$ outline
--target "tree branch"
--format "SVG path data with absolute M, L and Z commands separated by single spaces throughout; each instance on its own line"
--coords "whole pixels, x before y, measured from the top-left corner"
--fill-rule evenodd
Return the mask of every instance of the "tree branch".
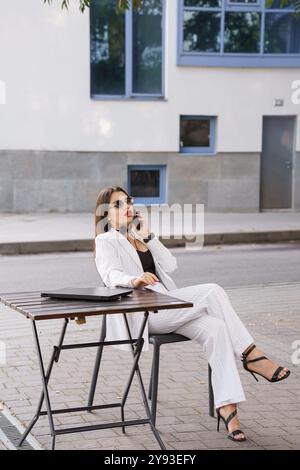
M 124 11 L 130 8 L 131 1 L 134 9 L 138 9 L 141 5 L 143 0 L 118 0 L 118 8 L 120 11 Z M 79 1 L 79 8 L 82 13 L 88 8 L 90 7 L 91 1 L 92 0 L 76 0 Z M 61 9 L 65 9 L 68 10 L 70 4 L 70 0 L 60 0 L 61 4 Z M 53 0 L 44 0 L 44 3 L 51 4 L 52 4 Z

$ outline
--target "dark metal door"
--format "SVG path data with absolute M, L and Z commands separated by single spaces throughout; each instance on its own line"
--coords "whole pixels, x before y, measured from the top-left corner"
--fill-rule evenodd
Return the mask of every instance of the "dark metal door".
M 260 205 L 261 209 L 287 209 L 291 208 L 292 202 L 292 177 L 294 144 L 294 137 L 295 117 L 279 116 L 265 116 L 263 119 L 263 137 L 261 163 L 261 184 Z

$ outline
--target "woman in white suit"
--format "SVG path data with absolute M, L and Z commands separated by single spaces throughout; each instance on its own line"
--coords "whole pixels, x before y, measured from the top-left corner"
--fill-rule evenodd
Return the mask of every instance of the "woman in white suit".
M 148 334 L 177 332 L 200 344 L 212 369 L 212 383 L 218 420 L 218 431 L 220 419 L 224 421 L 230 440 L 241 441 L 246 439 L 240 428 L 237 412 L 237 404 L 246 400 L 236 365 L 236 357 L 241 359 L 244 367 L 257 379 L 254 373 L 260 375 L 272 383 L 285 379 L 291 372 L 285 367 L 280 367 L 264 356 L 256 346 L 252 337 L 233 308 L 226 292 L 220 285 L 214 283 L 198 284 L 179 289 L 169 274 L 177 268 L 177 260 L 150 230 L 145 220 L 139 215 L 141 226 L 138 231 L 134 226 L 135 216 L 132 199 L 124 189 L 118 186 L 111 186 L 101 191 L 97 199 L 95 223 L 96 227 L 95 248 L 95 260 L 98 271 L 105 285 L 109 287 L 119 286 L 155 290 L 193 303 L 194 307 L 171 310 L 165 310 L 155 314 L 150 311 L 148 324 L 145 329 L 143 350 L 149 350 Z M 115 340 L 128 338 L 122 314 L 107 316 L 107 340 Z M 133 313 L 127 316 L 133 338 L 137 336 L 142 318 L 141 313 Z M 117 345 L 118 349 L 129 350 L 129 345 Z

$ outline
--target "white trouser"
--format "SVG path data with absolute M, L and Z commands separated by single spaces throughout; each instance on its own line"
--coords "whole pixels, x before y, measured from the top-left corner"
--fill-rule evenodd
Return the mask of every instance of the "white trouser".
M 193 307 L 178 309 L 162 310 L 158 313 L 149 313 L 149 333 L 168 333 L 175 332 L 183 335 L 195 341 L 201 345 L 212 370 L 212 384 L 216 408 L 227 404 L 245 401 L 245 397 L 237 368 L 235 356 L 240 358 L 242 352 L 254 341 L 235 311 L 226 292 L 220 285 L 213 283 L 194 285 L 168 291 L 161 283 L 157 283 L 154 289 L 171 296 L 194 303 Z

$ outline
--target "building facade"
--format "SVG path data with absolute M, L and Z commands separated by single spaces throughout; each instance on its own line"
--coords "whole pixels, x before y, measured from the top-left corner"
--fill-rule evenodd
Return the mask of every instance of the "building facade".
M 93 0 L 91 10 L 81 14 L 76 0 L 72 1 L 69 12 L 60 10 L 58 1 L 49 6 L 38 0 L 1 1 L 0 32 L 0 79 L 5 96 L 0 107 L 0 212 L 65 211 L 78 212 L 93 211 L 97 194 L 105 185 L 118 184 L 128 189 L 137 203 L 150 204 L 196 203 L 205 205 L 205 210 L 212 212 L 257 212 L 265 210 L 300 210 L 300 21 L 294 15 L 293 3 L 282 9 L 279 0 L 268 6 L 265 0 L 144 0 L 141 10 L 120 13 L 116 9 L 117 0 Z

